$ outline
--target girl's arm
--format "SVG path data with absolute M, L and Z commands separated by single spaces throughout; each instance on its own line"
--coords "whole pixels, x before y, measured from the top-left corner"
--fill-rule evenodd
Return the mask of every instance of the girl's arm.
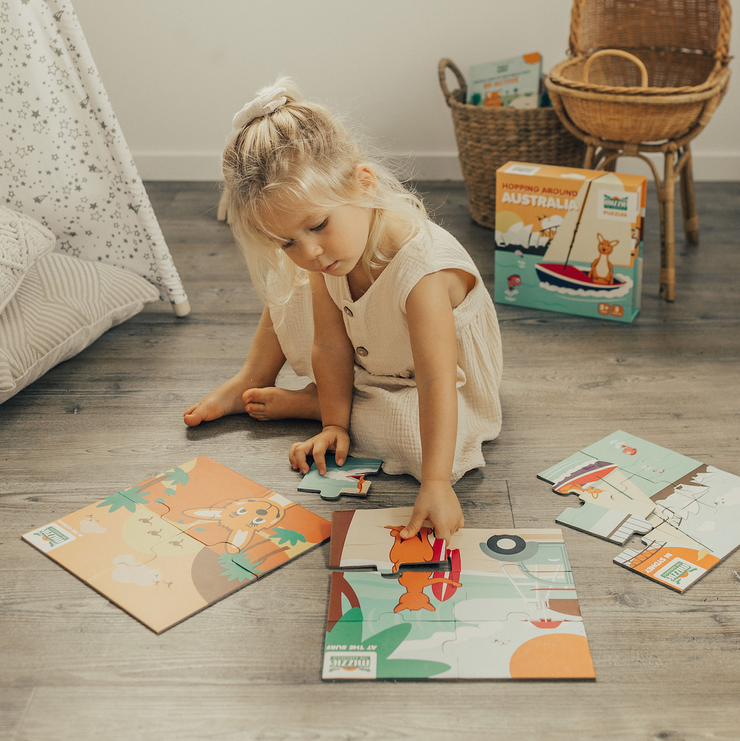
M 350 445 L 349 430 L 354 378 L 354 349 L 346 333 L 341 312 L 330 297 L 323 278 L 320 274 L 310 273 L 314 320 L 314 336 L 312 352 L 312 361 L 322 418 L 322 432 L 308 440 L 291 446 L 289 457 L 292 467 L 306 473 L 310 470 L 306 459 L 311 454 L 321 475 L 326 473 L 325 454 L 327 450 L 334 450 L 336 463 L 341 466 L 346 458 Z
M 418 282 L 409 295 L 406 307 L 419 399 L 419 418 L 422 452 L 422 474 L 421 485 L 410 521 L 400 536 L 404 538 L 413 537 L 421 527 L 425 519 L 432 520 L 437 538 L 448 540 L 465 522 L 459 502 L 450 482 L 455 453 L 458 424 L 457 395 L 457 344 L 453 310 L 469 290 L 467 275 L 458 271 L 445 270 L 427 275 Z

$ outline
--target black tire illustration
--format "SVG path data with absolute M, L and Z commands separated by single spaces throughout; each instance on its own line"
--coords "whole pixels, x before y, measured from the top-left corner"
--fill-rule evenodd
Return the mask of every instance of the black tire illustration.
M 526 546 L 524 539 L 518 536 L 504 534 L 491 536 L 486 543 L 489 550 L 494 553 L 504 555 L 514 555 L 520 553 L 525 550 Z

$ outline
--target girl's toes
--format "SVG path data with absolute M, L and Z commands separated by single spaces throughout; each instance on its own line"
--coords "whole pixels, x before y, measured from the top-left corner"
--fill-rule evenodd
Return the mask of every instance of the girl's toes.
M 248 390 L 243 394 L 242 399 L 245 404 L 258 404 L 262 407 L 267 402 L 269 395 L 270 388 L 253 388 Z
M 271 419 L 267 414 L 265 405 L 261 403 L 248 403 L 246 407 L 247 414 L 253 418 L 259 421 L 267 421 Z
M 197 408 L 197 405 L 188 409 L 184 414 L 184 421 L 186 425 L 191 426 L 197 426 L 203 419 L 202 415 Z

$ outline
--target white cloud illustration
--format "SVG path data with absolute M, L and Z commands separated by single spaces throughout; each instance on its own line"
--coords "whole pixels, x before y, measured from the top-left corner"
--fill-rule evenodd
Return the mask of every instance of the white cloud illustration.
M 91 516 L 90 516 L 80 521 L 79 526 L 80 531 L 84 533 L 94 533 L 101 534 L 106 532 L 106 528 L 102 526 Z
M 113 559 L 113 563 L 116 567 L 112 572 L 112 578 L 116 581 L 123 584 L 135 584 L 139 586 L 152 586 L 162 580 L 162 575 L 160 571 L 156 569 L 150 569 L 146 566 L 137 562 L 133 556 L 129 555 L 122 555 Z

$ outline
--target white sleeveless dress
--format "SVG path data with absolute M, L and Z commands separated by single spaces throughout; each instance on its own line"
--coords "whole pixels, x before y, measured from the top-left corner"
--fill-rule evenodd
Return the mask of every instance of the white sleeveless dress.
M 429 231 L 421 233 L 398 252 L 365 294 L 356 301 L 352 300 L 346 277 L 324 275 L 330 296 L 343 313 L 345 328 L 355 348 L 355 387 L 350 428 L 352 443 L 351 453 L 358 456 L 379 458 L 384 461 L 383 470 L 389 474 L 410 474 L 420 481 L 422 467 L 418 395 L 405 306 L 410 292 L 423 276 L 445 269 L 460 269 L 476 277 L 476 285 L 454 311 L 457 342 L 458 433 L 452 477 L 453 483 L 469 470 L 485 466 L 481 443 L 496 438 L 501 428 L 501 409 L 499 395 L 502 367 L 501 339 L 493 302 L 471 257 L 454 237 L 437 225 L 429 223 Z

